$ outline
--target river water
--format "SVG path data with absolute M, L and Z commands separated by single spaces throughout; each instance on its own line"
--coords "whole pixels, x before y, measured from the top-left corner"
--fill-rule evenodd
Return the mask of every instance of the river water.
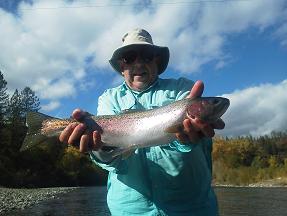
M 261 188 L 229 187 L 216 187 L 215 189 L 218 199 L 221 216 L 287 216 L 287 188 Z M 79 188 L 69 193 L 63 195 L 58 199 L 46 201 L 21 211 L 7 213 L 7 216 L 17 215 L 18 216 L 31 216 L 29 215 L 38 216 L 106 216 L 110 215 L 106 202 L 106 187 L 82 187 L 84 188 Z

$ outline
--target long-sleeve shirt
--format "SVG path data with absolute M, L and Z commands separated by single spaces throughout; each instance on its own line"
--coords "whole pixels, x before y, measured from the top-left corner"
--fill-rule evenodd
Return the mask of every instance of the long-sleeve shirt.
M 208 138 L 204 138 L 198 143 L 181 144 L 177 139 L 165 145 L 138 149 L 129 157 L 124 159 L 119 157 L 110 162 L 104 162 L 99 159 L 97 152 L 92 152 L 91 157 L 94 162 L 103 168 L 109 171 L 107 187 L 108 189 L 107 200 L 110 211 L 113 216 L 137 215 L 146 216 L 162 215 L 175 216 L 211 216 L 218 215 L 218 210 L 216 197 L 211 186 L 212 170 L 211 158 L 212 140 Z M 144 91 L 140 92 L 133 91 L 124 83 L 117 87 L 106 90 L 99 99 L 97 115 L 112 115 L 120 113 L 125 110 L 136 110 L 151 109 L 165 105 L 184 98 L 189 94 L 194 82 L 183 78 L 177 80 L 173 79 L 164 79 L 158 78 L 154 84 Z

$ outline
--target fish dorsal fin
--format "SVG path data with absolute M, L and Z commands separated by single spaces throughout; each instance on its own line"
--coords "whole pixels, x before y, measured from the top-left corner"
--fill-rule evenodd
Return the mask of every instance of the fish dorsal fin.
M 176 133 L 184 131 L 183 130 L 183 125 L 181 124 L 176 124 L 178 125 L 174 125 L 165 129 L 165 132 L 170 133 Z

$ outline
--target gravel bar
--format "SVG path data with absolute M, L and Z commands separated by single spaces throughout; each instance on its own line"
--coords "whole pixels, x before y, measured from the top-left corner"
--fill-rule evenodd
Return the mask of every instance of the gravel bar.
M 71 191 L 76 189 L 76 187 L 59 187 L 55 188 L 46 188 L 28 189 L 24 189 L 4 188 L 0 188 L 0 215 L 3 215 L 3 213 L 8 212 L 14 210 L 21 210 L 36 204 L 42 201 L 44 201 L 52 199 L 58 199 L 61 194 L 67 193 Z

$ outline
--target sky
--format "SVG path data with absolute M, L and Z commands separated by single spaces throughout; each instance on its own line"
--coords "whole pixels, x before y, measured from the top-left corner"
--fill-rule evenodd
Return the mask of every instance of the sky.
M 242 136 L 247 135 L 258 136 L 267 135 L 274 131 L 287 131 L 287 0 L 281 0 L 107 0 L 65 0 L 0 0 L 0 68 L 8 85 L 9 94 L 12 94 L 16 89 L 21 90 L 28 85 L 40 99 L 41 105 L 40 112 L 62 118 L 69 117 L 75 108 L 80 108 L 94 114 L 97 108 L 97 99 L 105 89 L 114 87 L 123 83 L 123 78 L 111 68 L 108 62 L 114 50 L 121 45 L 122 36 L 129 30 L 140 27 L 149 31 L 156 45 L 169 47 L 171 56 L 167 70 L 160 76 L 164 78 L 174 78 L 185 77 L 192 80 L 202 80 L 206 86 L 203 96 L 222 96 L 230 99 L 231 105 L 223 117 L 227 128 L 216 133 L 226 136 Z

